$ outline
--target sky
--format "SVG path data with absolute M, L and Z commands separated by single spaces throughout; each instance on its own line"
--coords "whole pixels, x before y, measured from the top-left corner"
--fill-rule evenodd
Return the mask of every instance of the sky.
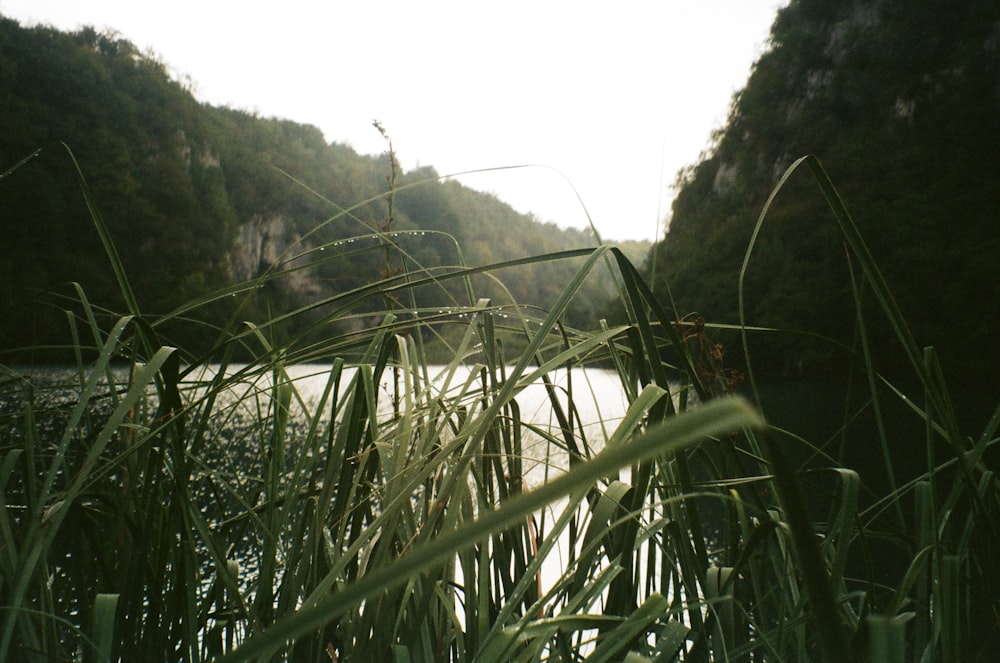
M 724 125 L 733 94 L 744 86 L 754 61 L 765 51 L 771 23 L 785 0 L 515 0 L 488 3 L 475 0 L 171 0 L 0 0 L 0 13 L 25 25 L 40 23 L 71 31 L 85 25 L 112 31 L 158 57 L 203 102 L 319 126 L 328 141 L 348 144 L 362 154 L 382 154 L 388 145 L 371 124 L 376 119 L 388 130 L 403 168 L 430 166 L 470 187 L 494 194 L 518 210 L 565 227 L 588 228 L 588 217 L 604 240 L 657 239 L 668 221 L 676 174 L 710 147 L 712 131 Z

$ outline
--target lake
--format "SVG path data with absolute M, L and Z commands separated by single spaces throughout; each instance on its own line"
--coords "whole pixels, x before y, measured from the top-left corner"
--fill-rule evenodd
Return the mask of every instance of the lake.
M 550 398 L 556 398 L 566 413 L 572 400 L 575 426 L 586 440 L 595 444 L 589 451 L 598 451 L 612 433 L 628 408 L 627 396 L 618 376 L 614 371 L 589 368 L 575 368 L 570 370 L 560 369 L 547 373 L 554 388 L 552 394 L 540 379 L 517 389 L 514 397 L 523 421 L 531 425 L 525 436 L 525 454 L 529 459 L 540 451 L 545 439 L 536 431 L 543 431 L 554 437 L 560 437 L 560 426 Z M 386 370 L 377 386 L 380 417 L 389 421 L 393 416 L 394 399 L 405 404 L 408 388 L 417 408 L 431 402 L 459 398 L 466 406 L 475 407 L 482 396 L 481 376 L 466 365 L 450 371 L 446 366 L 428 366 L 425 373 L 407 376 L 403 371 Z M 315 414 L 330 380 L 330 366 L 317 364 L 287 366 L 287 378 L 296 391 L 291 419 L 302 424 Z M 273 381 L 270 373 L 245 373 L 246 366 L 236 365 L 228 368 L 227 373 L 235 378 L 227 390 L 232 403 L 241 402 L 250 408 L 245 414 L 252 419 L 268 409 Z M 556 458 L 548 458 L 548 463 L 536 457 L 527 474 L 531 482 L 544 481 L 545 471 L 569 466 L 562 451 L 563 464 Z M 188 393 L 191 398 L 219 367 L 213 367 L 191 377 L 188 383 Z M 341 398 L 346 398 L 346 390 L 357 374 L 357 368 L 345 368 L 339 382 Z M 323 424 L 329 421 L 330 404 L 326 402 L 320 420 Z

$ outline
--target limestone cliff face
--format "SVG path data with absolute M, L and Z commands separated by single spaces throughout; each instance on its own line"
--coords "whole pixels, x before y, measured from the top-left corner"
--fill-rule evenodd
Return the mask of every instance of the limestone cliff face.
M 269 215 L 256 215 L 240 225 L 237 237 L 230 252 L 230 271 L 236 281 L 246 281 L 262 276 L 270 270 L 282 271 L 302 263 L 303 258 L 295 258 L 309 251 L 309 245 L 302 242 L 301 236 L 295 229 L 291 219 L 281 214 Z M 278 281 L 281 287 L 297 295 L 314 295 L 320 292 L 319 285 L 306 269 L 285 274 Z

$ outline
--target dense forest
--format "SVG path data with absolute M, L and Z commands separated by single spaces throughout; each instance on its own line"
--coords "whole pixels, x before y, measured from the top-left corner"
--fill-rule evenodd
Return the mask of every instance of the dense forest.
M 24 27 L 9 19 L 0 19 L 0 168 L 8 174 L 0 180 L 0 349 L 30 348 L 37 359 L 42 346 L 67 342 L 64 309 L 71 309 L 77 282 L 94 304 L 122 313 L 121 295 L 80 185 L 81 174 L 97 212 L 107 225 L 143 313 L 161 315 L 212 290 L 257 278 L 271 270 L 288 270 L 284 277 L 272 280 L 238 313 L 250 321 L 308 305 L 332 292 L 343 292 L 398 273 L 443 266 L 482 265 L 598 244 L 590 232 L 561 228 L 518 213 L 492 195 L 471 190 L 427 167 L 403 173 L 391 152 L 389 127 L 384 155 L 361 156 L 346 145 L 328 143 L 317 127 L 199 103 L 185 86 L 171 78 L 165 64 L 120 36 L 87 28 L 70 34 L 46 27 Z M 494 275 L 477 277 L 475 296 L 545 308 L 577 267 L 571 259 L 527 265 Z M 613 290 L 613 279 L 591 278 L 569 314 L 569 325 L 589 325 Z M 416 291 L 417 305 L 428 308 L 470 304 L 466 290 L 457 282 Z M 199 309 L 200 324 L 216 324 L 234 312 L 222 304 Z M 384 301 L 358 301 L 350 326 L 368 325 L 364 312 L 384 309 Z M 187 347 L 198 344 L 199 325 L 174 328 L 175 341 Z M 648 245 L 636 243 L 624 247 L 639 262 L 648 251 Z M 6 362 L 26 357 L 25 353 L 7 352 Z M 307 325 L 309 316 L 298 316 L 292 325 Z
M 921 345 L 935 346 L 950 381 L 957 386 L 992 384 L 1000 367 L 1000 355 L 991 349 L 1000 328 L 1000 231 L 997 227 L 1000 196 L 995 159 L 1000 152 L 1000 4 L 989 2 L 793 0 L 776 16 L 767 52 L 759 58 L 744 89 L 735 96 L 727 122 L 701 160 L 678 175 L 678 191 L 667 233 L 655 250 L 656 287 L 681 316 L 701 316 L 712 322 L 738 323 L 738 279 L 755 226 L 769 196 L 789 165 L 808 153 L 819 158 L 852 215 Z M 747 324 L 817 333 L 851 347 L 857 326 L 849 266 L 835 219 L 806 167 L 794 171 L 769 208 L 743 279 L 745 315 Z M 848 362 L 834 344 L 793 335 L 754 334 L 750 338 L 750 356 L 758 372 L 802 377 L 839 371 Z M 869 292 L 865 317 L 880 366 L 890 372 L 900 356 Z M 734 356 L 740 343 L 732 338 Z

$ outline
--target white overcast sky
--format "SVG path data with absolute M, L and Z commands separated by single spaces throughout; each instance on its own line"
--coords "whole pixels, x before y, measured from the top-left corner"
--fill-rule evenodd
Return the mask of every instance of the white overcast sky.
M 363 154 L 378 154 L 387 147 L 370 122 L 378 118 L 390 133 L 403 166 L 431 165 L 441 174 L 530 163 L 544 166 L 458 177 L 467 186 L 491 192 L 518 209 L 563 226 L 586 227 L 586 216 L 571 187 L 575 188 L 604 239 L 654 239 L 669 211 L 675 173 L 696 160 L 709 143 L 711 132 L 724 124 L 732 95 L 744 85 L 754 60 L 763 52 L 775 14 L 789 0 L 511 0 L 487 3 L 474 0 L 285 0 L 281 2 L 249 0 L 0 0 L 0 13 L 27 25 L 42 23 L 70 31 L 85 25 L 111 30 L 162 59 L 178 79 L 189 79 L 199 100 L 317 125 L 331 142 L 347 143 Z

